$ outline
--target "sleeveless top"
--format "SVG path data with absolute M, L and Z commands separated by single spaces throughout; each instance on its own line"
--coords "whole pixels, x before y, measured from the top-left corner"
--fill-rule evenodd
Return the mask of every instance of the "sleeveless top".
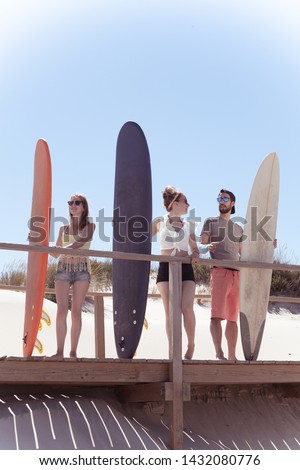
M 189 248 L 190 230 L 189 223 L 184 220 L 183 225 L 179 230 L 174 228 L 171 224 L 169 220 L 168 213 L 159 223 L 159 230 L 160 246 L 161 250 L 172 249 L 171 256 L 180 255 L 181 250 L 188 252 Z
M 64 248 L 69 245 L 79 240 L 76 239 L 74 235 L 68 234 L 67 234 L 64 232 L 62 239 L 62 247 Z M 91 244 L 91 239 L 90 241 L 84 243 L 84 245 L 78 249 L 89 249 Z
M 59 257 L 59 268 L 60 268 L 66 271 L 74 271 L 78 272 L 85 271 L 91 272 L 91 267 L 89 258 L 87 256 L 73 255 L 69 255 L 61 254 Z M 77 241 L 78 241 L 74 235 L 69 234 L 65 233 L 66 227 L 63 232 L 62 241 L 62 247 L 64 248 L 69 245 Z M 84 245 L 77 249 L 89 249 L 91 244 L 91 240 L 84 243 Z

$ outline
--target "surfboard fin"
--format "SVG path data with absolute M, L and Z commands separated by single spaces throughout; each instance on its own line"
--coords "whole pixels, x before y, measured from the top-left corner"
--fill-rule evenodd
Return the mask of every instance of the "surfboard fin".
M 44 320 L 44 321 L 48 327 L 49 326 L 50 326 L 52 322 L 51 323 L 51 319 L 48 313 L 44 310 L 42 310 L 41 320 L 39 324 L 39 330 L 42 330 L 42 320 Z
M 41 319 L 45 321 L 48 327 L 49 326 L 51 325 L 51 319 L 48 313 L 44 310 L 42 310 L 42 314 Z
M 42 354 L 44 349 L 42 343 L 37 339 L 36 339 L 34 347 L 39 353 L 40 354 Z

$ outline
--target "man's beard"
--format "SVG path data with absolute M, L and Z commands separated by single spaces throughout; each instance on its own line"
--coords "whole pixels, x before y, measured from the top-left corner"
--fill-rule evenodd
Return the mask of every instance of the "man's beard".
M 223 214 L 227 214 L 227 213 L 231 212 L 231 207 L 227 208 L 228 207 L 219 207 L 219 212 Z

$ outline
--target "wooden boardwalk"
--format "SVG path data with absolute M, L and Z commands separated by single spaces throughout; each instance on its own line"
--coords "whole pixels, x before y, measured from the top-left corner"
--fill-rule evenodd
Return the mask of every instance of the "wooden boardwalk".
M 91 387 L 95 390 L 100 387 L 112 386 L 119 389 L 124 401 L 148 402 L 155 401 L 169 402 L 170 412 L 170 448 L 181 449 L 183 442 L 183 403 L 192 400 L 192 387 L 212 387 L 242 385 L 255 386 L 259 384 L 300 384 L 300 362 L 257 361 L 253 362 L 239 361 L 183 361 L 181 356 L 182 340 L 181 297 L 181 263 L 190 262 L 190 258 L 176 258 L 148 255 L 136 255 L 88 250 L 80 250 L 80 254 L 104 258 L 127 258 L 135 260 L 164 261 L 169 262 L 170 276 L 170 330 L 169 360 L 110 359 L 105 357 L 104 340 L 104 307 L 103 298 L 106 294 L 96 292 L 88 294 L 94 296 L 95 314 L 95 341 L 96 359 L 70 359 L 56 360 L 46 357 L 21 358 L 17 357 L 0 357 L 0 391 L 5 392 L 9 387 L 13 390 L 26 387 L 33 391 L 38 389 L 75 387 L 83 392 Z M 69 249 L 40 247 L 0 243 L 0 248 L 18 251 L 34 251 L 66 253 Z M 262 269 L 269 269 L 275 265 L 264 263 L 245 263 L 233 262 L 233 266 L 251 267 L 255 264 Z M 282 265 L 276 264 L 276 269 L 293 270 L 300 270 L 300 266 Z M 203 258 L 203 264 L 212 265 L 212 260 Z M 299 301 L 299 299 L 287 299 L 280 297 L 278 301 Z M 222 262 L 214 260 L 214 264 L 222 266 Z M 23 290 L 16 286 L 10 286 L 11 289 Z
M 210 400 L 224 393 L 235 394 L 235 386 L 244 387 L 243 396 L 251 396 L 258 386 L 262 388 L 272 386 L 276 394 L 276 386 L 280 386 L 285 395 L 289 396 L 291 390 L 300 397 L 300 362 L 266 362 L 262 361 L 250 362 L 240 361 L 236 362 L 204 361 L 181 361 L 182 367 L 182 377 L 174 380 L 173 361 L 167 360 L 83 359 L 64 359 L 59 361 L 46 357 L 33 357 L 29 358 L 15 357 L 1 357 L 0 362 L 0 390 L 1 396 L 28 393 L 29 396 L 44 393 L 62 394 L 67 393 L 78 393 L 82 396 L 93 397 L 101 396 L 102 391 L 110 389 L 121 403 L 161 403 L 169 408 L 169 444 L 171 449 L 183 449 L 184 431 L 184 403 L 196 401 L 205 392 Z
M 166 385 L 166 389 L 170 389 L 167 397 L 171 397 L 172 379 L 172 360 L 106 359 L 102 360 L 89 358 L 54 360 L 49 357 L 1 357 L 0 362 L 0 386 L 7 384 L 73 386 L 97 386 L 153 384 Z M 183 360 L 182 365 L 182 381 L 186 386 L 197 385 L 205 385 L 264 384 L 300 383 L 300 362 L 278 361 L 257 361 L 253 362 L 239 361 L 234 362 L 228 361 L 207 361 L 193 360 L 189 361 Z M 138 395 L 136 401 L 140 401 Z M 167 400 L 166 396 L 161 398 Z

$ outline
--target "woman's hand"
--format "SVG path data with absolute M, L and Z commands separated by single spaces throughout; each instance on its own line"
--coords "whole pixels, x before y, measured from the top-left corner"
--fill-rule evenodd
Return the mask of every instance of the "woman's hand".
M 199 260 L 199 253 L 198 249 L 196 249 L 192 252 L 191 259 L 192 257 L 192 262 L 193 264 L 197 264 L 197 263 Z

